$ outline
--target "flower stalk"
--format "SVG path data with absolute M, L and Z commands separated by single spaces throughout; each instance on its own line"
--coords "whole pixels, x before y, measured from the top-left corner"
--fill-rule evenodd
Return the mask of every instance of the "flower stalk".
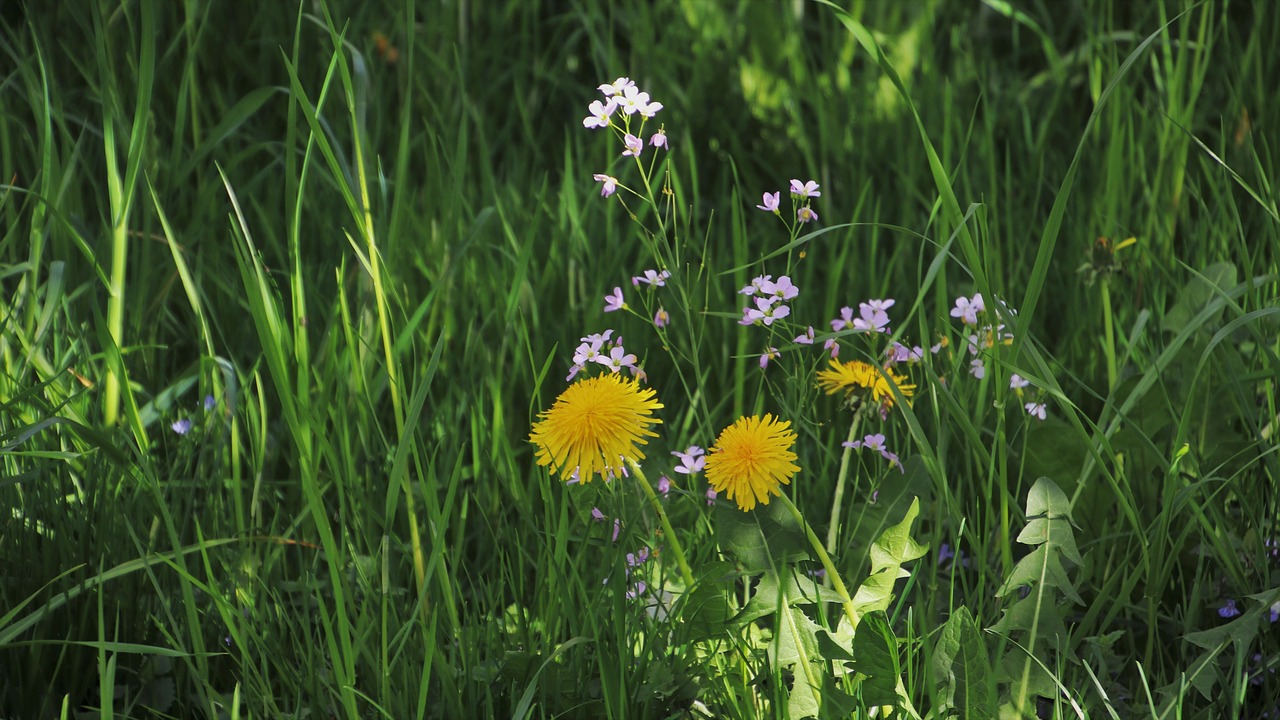
M 696 583 L 682 547 L 662 505 L 661 501 L 648 481 L 638 463 L 630 458 L 626 459 L 632 469 L 658 517 L 671 552 L 674 556 L 687 589 L 691 590 Z

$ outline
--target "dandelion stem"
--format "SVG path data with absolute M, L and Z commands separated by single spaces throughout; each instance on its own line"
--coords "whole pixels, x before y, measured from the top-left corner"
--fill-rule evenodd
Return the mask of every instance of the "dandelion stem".
M 628 463 L 637 476 L 640 485 L 643 489 L 658 516 L 669 547 L 674 555 L 687 589 L 692 589 L 695 583 L 694 577 L 688 563 L 682 547 L 660 501 L 639 465 L 632 458 L 627 458 Z
M 833 588 L 841 600 L 844 611 L 850 622 L 852 627 L 856 627 L 859 620 L 857 611 L 854 606 L 853 601 L 838 573 L 830 556 L 811 527 L 805 520 L 798 509 L 786 493 L 782 493 L 779 497 L 798 523 L 802 526 L 808 539 L 824 568 L 827 580 L 831 582 Z
M 836 544 L 844 492 L 853 449 L 845 444 L 841 460 L 833 502 L 827 538 L 826 549 L 827 553 L 834 553 Z M 847 442 L 852 443 L 857 434 L 866 404 L 854 412 L 849 431 Z

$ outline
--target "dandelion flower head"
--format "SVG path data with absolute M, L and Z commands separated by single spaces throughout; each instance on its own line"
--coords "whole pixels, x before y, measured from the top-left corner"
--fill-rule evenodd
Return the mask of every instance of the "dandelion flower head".
M 911 398 L 916 386 L 909 382 L 909 378 L 858 360 L 853 360 L 842 363 L 831 359 L 829 369 L 818 372 L 817 376 L 820 387 L 830 396 L 842 392 L 849 399 L 860 391 L 883 408 L 891 408 L 895 402 L 895 396 L 891 387 L 896 386 L 904 398 Z
M 636 380 L 625 380 L 615 373 L 581 380 L 569 386 L 556 400 L 551 409 L 541 413 L 530 434 L 530 442 L 537 446 L 536 459 L 538 465 L 551 465 L 566 481 L 576 473 L 585 484 L 598 472 L 602 477 L 623 475 L 627 460 L 641 461 L 646 455 L 636 446 L 648 443 L 646 438 L 658 436 L 649 428 L 662 421 L 651 414 L 662 406 L 652 388 L 641 388 Z
M 711 488 L 718 493 L 725 492 L 728 498 L 736 501 L 740 510 L 749 511 L 758 503 L 768 505 L 771 495 L 780 495 L 779 485 L 790 484 L 791 477 L 801 469 L 794 463 L 797 458 L 792 449 L 797 436 L 790 428 L 790 421 L 779 421 L 769 414 L 763 416 L 743 417 L 722 431 L 706 459 L 705 474 Z

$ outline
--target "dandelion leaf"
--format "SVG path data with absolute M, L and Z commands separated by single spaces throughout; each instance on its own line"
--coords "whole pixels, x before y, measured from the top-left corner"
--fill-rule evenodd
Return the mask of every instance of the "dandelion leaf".
M 964 718 L 989 718 L 995 714 L 995 696 L 994 680 L 988 651 L 980 636 L 977 624 L 967 607 L 961 605 L 952 614 L 942 629 L 930 660 L 934 678 L 949 715 Z
M 702 580 L 688 593 L 680 607 L 680 628 L 687 633 L 690 640 L 699 640 L 722 635 L 733 613 L 724 589 L 727 583 L 741 576 L 729 562 L 719 561 L 712 564 L 709 570 L 702 573 Z
M 770 571 L 779 564 L 807 558 L 807 544 L 803 531 L 781 503 L 775 502 L 757 508 L 748 514 L 723 504 L 717 508 L 715 514 L 718 539 L 724 552 L 747 571 Z
M 820 602 L 836 603 L 840 602 L 839 596 L 832 590 L 824 586 L 814 578 L 802 573 L 795 568 L 786 568 L 780 572 L 768 571 L 762 574 L 749 601 L 734 619 L 736 623 L 750 622 L 778 611 L 781 607 L 802 604 L 816 604 Z
M 1200 313 L 1204 311 L 1217 295 L 1238 285 L 1238 273 L 1236 267 L 1231 262 L 1219 262 L 1206 267 L 1198 277 L 1193 278 L 1179 293 L 1175 302 L 1165 315 L 1162 326 L 1165 331 L 1179 332 L 1192 323 Z M 1214 321 L 1215 317 L 1210 317 L 1206 320 Z
M 899 698 L 897 690 L 901 669 L 897 647 L 897 639 L 883 610 L 863 615 L 853 642 L 853 669 L 865 677 L 861 684 L 861 698 L 866 705 L 899 707 Z
M 789 694 L 787 716 L 793 720 L 818 716 L 822 701 L 823 678 L 827 675 L 824 661 L 819 651 L 817 634 L 820 629 L 805 613 L 797 608 L 787 607 L 778 613 L 774 642 L 769 651 L 771 663 L 775 669 L 791 671 L 793 678 Z
M 1029 587 L 1040 589 L 1051 588 L 1059 590 L 1066 598 L 1079 605 L 1084 603 L 1069 579 L 1058 555 L 1048 543 L 1040 546 L 1019 561 L 1001 587 L 995 593 L 997 597 L 1006 597 L 1018 588 Z
M 911 526 L 919 511 L 919 500 L 914 499 L 900 523 L 886 529 L 875 542 L 870 551 L 871 571 L 853 597 L 854 608 L 861 614 L 887 610 L 891 599 L 894 585 L 897 580 L 910 575 L 901 565 L 906 562 L 920 558 L 928 552 L 928 546 L 917 543 L 910 535 Z

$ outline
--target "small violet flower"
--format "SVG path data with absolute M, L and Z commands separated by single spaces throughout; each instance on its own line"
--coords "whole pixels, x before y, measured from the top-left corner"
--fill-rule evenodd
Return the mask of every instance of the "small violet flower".
M 598 507 L 593 507 L 591 511 L 591 515 L 594 522 L 603 522 L 605 518 L 604 514 L 600 511 Z
M 965 325 L 977 325 L 977 313 L 985 311 L 985 307 L 983 299 L 980 293 L 974 295 L 972 299 L 961 297 L 957 298 L 955 302 L 955 306 L 950 312 L 951 317 L 960 318 Z
M 695 445 L 689 447 L 683 452 L 678 452 L 674 451 L 670 454 L 680 459 L 681 463 L 675 467 L 675 472 L 683 474 L 694 474 L 701 471 L 706 463 L 705 450 Z
M 658 493 L 664 496 L 667 496 L 671 488 L 671 481 L 665 474 L 659 477 L 657 488 Z
M 216 402 L 215 398 L 211 395 L 206 395 L 203 401 L 203 407 L 206 412 L 213 410 L 216 406 Z
M 975 359 L 970 362 L 969 373 L 978 379 L 983 379 L 985 376 L 985 365 L 981 359 Z
M 744 318 L 738 322 L 742 325 L 749 325 L 760 322 L 769 327 L 776 320 L 786 317 L 790 314 L 790 308 L 782 304 L 775 305 L 772 297 L 756 297 L 755 302 L 756 308 L 744 308 Z
M 1015 373 L 1010 376 L 1010 389 L 1015 390 L 1020 390 L 1030 385 L 1030 382 Z
M 802 206 L 797 211 L 797 218 L 800 223 L 806 223 L 819 220 L 819 215 L 808 206 Z
M 650 137 L 650 145 L 656 148 L 662 148 L 669 151 L 668 138 L 665 132 L 665 129 L 660 129 Z
M 769 193 L 767 192 L 763 194 L 763 200 L 762 204 L 755 206 L 759 209 L 768 212 L 779 213 L 780 192 Z
M 770 284 L 772 279 L 772 275 L 761 275 L 753 279 L 749 284 L 740 289 L 737 294 L 752 295 L 759 293 L 769 294 L 764 292 L 764 288 L 766 284 Z
M 1024 405 L 1026 412 L 1030 415 L 1036 417 L 1040 420 L 1046 420 L 1046 407 L 1045 403 L 1035 403 L 1029 402 Z
M 182 418 L 172 423 L 171 428 L 177 435 L 186 435 L 190 430 L 192 426 L 192 421 L 188 418 Z
M 717 497 L 717 491 L 712 487 L 708 487 L 707 492 L 706 490 L 707 505 L 710 506 L 714 505 Z
M 788 276 L 781 276 L 777 282 L 764 281 L 761 285 L 760 290 L 763 294 L 771 296 L 775 299 L 790 300 L 798 296 L 799 292 L 798 287 L 794 286 Z
M 612 83 L 601 84 L 597 89 L 608 98 L 623 94 L 627 88 L 634 88 L 636 84 L 626 77 L 619 77 Z
M 660 272 L 650 269 L 644 271 L 643 276 L 636 276 L 632 278 L 633 286 L 637 287 L 642 282 L 657 287 L 661 287 L 665 286 L 665 280 L 671 276 L 670 270 L 663 270 Z
M 846 306 L 840 309 L 840 313 L 841 317 L 830 321 L 833 332 L 839 332 L 847 327 L 851 327 L 853 323 L 852 308 Z
M 906 473 L 898 456 L 887 449 L 884 443 L 886 437 L 882 434 L 870 434 L 865 436 L 862 440 L 842 443 L 843 446 L 855 449 L 864 448 L 878 452 L 882 457 L 890 462 L 891 467 L 897 466 L 901 473 Z
M 780 355 L 776 347 L 769 347 L 764 354 L 760 355 L 759 362 L 761 370 L 767 369 L 770 359 L 778 358 Z
M 606 366 L 611 372 L 616 373 L 620 372 L 624 368 L 628 368 L 635 371 L 635 363 L 638 357 L 633 354 L 627 354 L 621 345 L 617 345 L 611 348 L 608 356 L 598 355 L 592 360 Z
M 633 83 L 623 90 L 622 96 L 619 102 L 621 108 L 625 114 L 630 115 L 646 110 L 649 103 L 650 95 L 646 92 L 640 91 Z M 650 117 L 646 113 L 645 117 Z
M 611 312 L 623 309 L 626 305 L 620 287 L 615 287 L 613 294 L 604 296 L 606 303 L 604 308 L 604 312 Z
M 1223 605 L 1217 611 L 1220 617 L 1225 618 L 1229 618 L 1237 616 L 1241 614 L 1234 599 L 1227 599 Z
M 624 136 L 624 147 L 623 156 L 633 156 L 638 158 L 643 150 L 644 144 L 641 138 L 629 133 Z
M 583 126 L 589 129 L 607 127 L 610 123 L 610 117 L 617 107 L 617 103 L 611 99 L 604 105 L 598 100 L 593 101 L 588 108 L 591 115 L 583 120 Z
M 815 337 L 815 333 L 812 326 L 808 326 L 805 333 L 797 337 L 792 341 L 798 344 L 804 344 L 809 345 L 813 344 Z
M 824 343 L 824 350 L 829 350 L 831 359 L 835 359 L 838 357 L 839 349 L 838 341 L 834 338 L 829 338 Z
M 817 182 L 812 180 L 802 184 L 797 178 L 790 181 L 790 190 L 791 194 L 797 197 L 820 197 L 822 193 L 818 191 L 819 186 Z
M 603 183 L 601 190 L 601 196 L 608 197 L 616 192 L 618 180 L 615 178 L 606 174 L 601 174 L 597 173 L 592 176 L 595 181 Z
M 655 314 L 653 321 L 656 328 L 662 328 L 668 325 L 670 321 L 670 317 L 667 311 L 660 307 Z

